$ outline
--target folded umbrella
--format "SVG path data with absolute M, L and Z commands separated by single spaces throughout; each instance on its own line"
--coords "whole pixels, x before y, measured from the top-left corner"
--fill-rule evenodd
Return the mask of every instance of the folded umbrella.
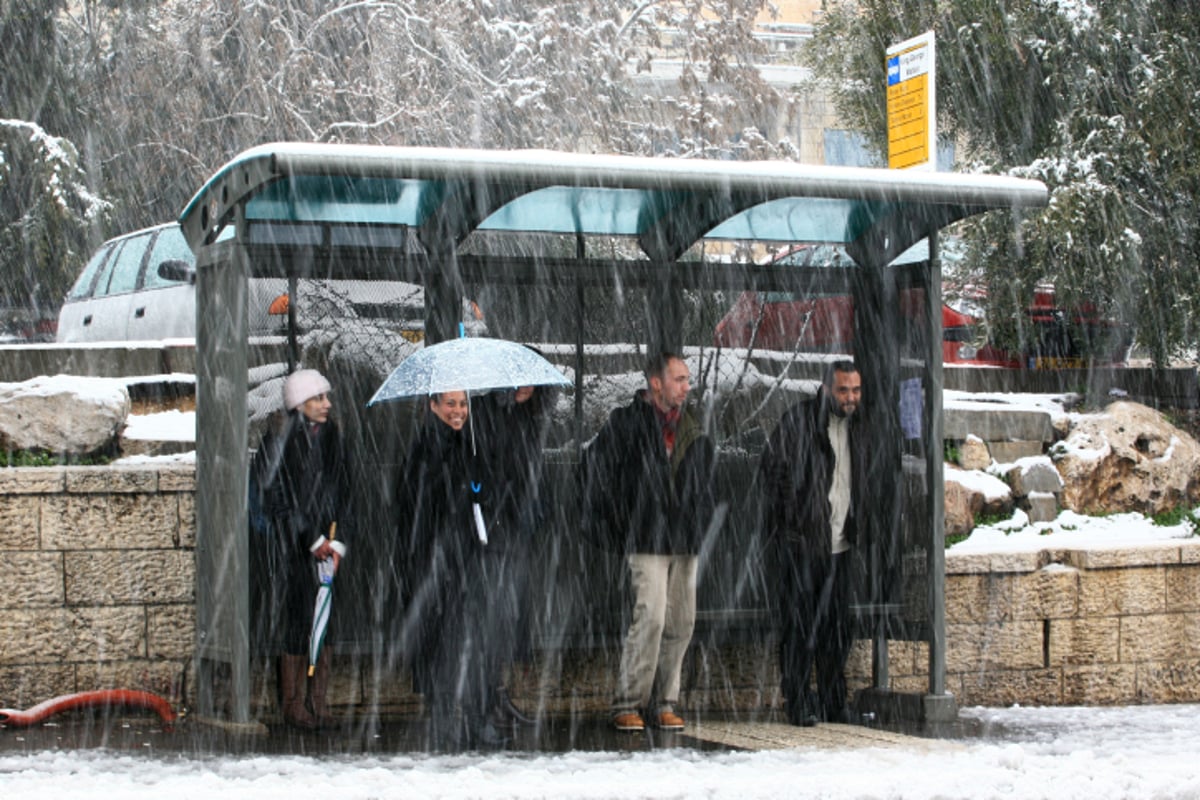
M 318 579 L 320 584 L 317 592 L 310 636 L 308 677 L 314 676 L 317 661 L 323 646 L 331 611 L 334 574 L 334 560 L 332 556 L 318 563 Z M 336 521 L 331 524 L 328 539 L 333 542 L 336 534 Z

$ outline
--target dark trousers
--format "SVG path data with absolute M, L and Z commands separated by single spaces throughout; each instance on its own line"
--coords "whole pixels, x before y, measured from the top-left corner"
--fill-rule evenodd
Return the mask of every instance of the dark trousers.
M 782 571 L 779 598 L 782 627 L 779 646 L 782 693 L 789 715 L 793 720 L 807 712 L 825 720 L 836 720 L 845 712 L 847 698 L 844 668 L 852 645 L 853 619 L 849 609 L 852 597 L 848 554 L 838 554 L 827 560 L 806 560 L 801 553 L 784 552 L 782 556 Z M 815 699 L 808 694 L 814 671 L 816 679 Z

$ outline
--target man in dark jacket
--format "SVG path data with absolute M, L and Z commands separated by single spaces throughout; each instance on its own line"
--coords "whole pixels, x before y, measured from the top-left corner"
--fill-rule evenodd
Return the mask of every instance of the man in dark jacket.
M 645 728 L 644 714 L 649 713 L 652 723 L 667 730 L 681 730 L 685 723 L 676 711 L 683 658 L 692 636 L 695 621 L 697 560 L 701 540 L 713 514 L 713 445 L 684 403 L 690 390 L 690 374 L 686 363 L 676 354 L 664 353 L 650 360 L 646 369 L 647 389 L 637 394 L 628 406 L 615 409 L 585 453 L 585 515 L 607 524 L 612 537 L 611 548 L 626 555 L 635 602 L 624 644 L 613 707 L 613 723 L 618 730 L 639 731 Z
M 527 658 L 530 645 L 529 588 L 535 542 L 548 534 L 541 483 L 550 416 L 558 391 L 546 386 L 525 386 L 510 390 L 493 391 L 474 401 L 472 416 L 481 451 L 488 460 L 495 487 L 493 493 L 495 523 L 490 526 L 489 542 L 482 554 L 485 601 L 482 605 L 485 660 L 489 692 L 486 703 L 498 724 L 534 724 L 510 699 L 504 680 L 504 670 Z
M 838 361 L 829 365 L 817 396 L 789 409 L 770 438 L 761 462 L 768 530 L 780 569 L 780 585 L 777 594 L 781 627 L 780 660 L 783 696 L 790 723 L 809 726 L 819 721 L 849 721 L 844 670 L 852 643 L 853 621 L 850 608 L 861 563 L 859 545 L 862 538 L 863 503 L 869 502 L 869 487 L 865 479 L 868 461 L 863 421 L 858 411 L 862 389 L 861 375 L 852 361 Z M 808 689 L 815 666 L 817 689 L 814 703 Z

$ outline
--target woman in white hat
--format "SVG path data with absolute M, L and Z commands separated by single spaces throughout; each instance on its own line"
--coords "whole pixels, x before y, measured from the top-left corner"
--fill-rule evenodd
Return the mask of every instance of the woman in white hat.
M 262 512 L 271 525 L 266 581 L 270 599 L 264 611 L 280 641 L 279 681 L 283 719 L 291 726 L 308 729 L 328 726 L 332 721 L 325 698 L 330 672 L 330 648 L 323 648 L 312 678 L 307 678 L 309 636 L 318 585 L 317 568 L 322 562 L 336 574 L 346 553 L 346 541 L 351 528 L 349 509 L 351 481 L 341 433 L 331 417 L 331 383 L 315 369 L 301 369 L 288 376 L 283 387 L 284 405 L 288 413 L 282 429 L 265 434 L 252 466 L 252 477 L 258 489 Z

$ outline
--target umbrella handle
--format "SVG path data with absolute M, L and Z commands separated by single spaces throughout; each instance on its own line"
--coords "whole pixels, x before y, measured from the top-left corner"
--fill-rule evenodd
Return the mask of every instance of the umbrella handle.
M 336 536 L 337 520 L 331 522 L 328 537 L 327 537 L 329 541 L 333 541 Z

